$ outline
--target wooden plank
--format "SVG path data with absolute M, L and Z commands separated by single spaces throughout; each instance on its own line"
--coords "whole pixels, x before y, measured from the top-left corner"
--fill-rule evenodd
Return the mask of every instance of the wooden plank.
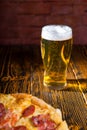
M 31 64 L 30 60 L 31 58 L 31 48 L 30 48 L 26 46 L 25 45 L 25 49 L 24 46 L 4 46 L 0 49 L 2 49 L 2 59 L 0 61 L 1 72 L 0 75 L 1 75 L 0 80 L 1 92 L 7 93 L 22 92 L 27 92 L 27 91 L 29 92 L 30 87 L 31 83 L 30 82 L 31 67 L 30 63 Z
M 80 79 L 87 79 L 87 70 L 86 72 L 87 66 L 87 46 L 79 46 L 81 45 L 73 47 L 72 54 L 72 62 L 74 63 L 72 63 L 75 70 L 76 74 L 79 80 Z
M 0 49 L 1 58 L 0 63 L 0 92 L 6 93 L 10 93 L 23 92 L 30 93 L 45 100 L 48 103 L 57 108 L 61 109 L 63 115 L 63 119 L 66 119 L 71 130 L 86 130 L 87 128 L 87 107 L 84 101 L 83 95 L 82 94 L 79 89 L 79 84 L 80 84 L 84 93 L 86 98 L 87 98 L 87 75 L 86 71 L 87 65 L 87 46 L 76 46 L 73 48 L 72 55 L 68 69 L 67 77 L 68 83 L 67 89 L 66 89 L 62 91 L 52 90 L 45 87 L 44 88 L 43 81 L 43 74 L 44 70 L 40 51 L 40 46 L 34 45 L 32 45 L 28 46 L 1 46 Z

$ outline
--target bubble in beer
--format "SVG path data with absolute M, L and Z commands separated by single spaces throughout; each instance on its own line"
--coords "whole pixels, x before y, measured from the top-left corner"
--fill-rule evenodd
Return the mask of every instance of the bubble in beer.
M 56 41 L 60 41 L 67 40 L 71 38 L 72 38 L 72 30 L 69 26 L 63 25 L 46 25 L 48 26 L 44 26 L 42 29 L 42 30 L 41 34 L 42 38 L 49 40 Z

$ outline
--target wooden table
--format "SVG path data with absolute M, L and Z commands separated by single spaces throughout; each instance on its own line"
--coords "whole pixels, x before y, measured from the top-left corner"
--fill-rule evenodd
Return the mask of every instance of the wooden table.
M 73 46 L 72 54 L 70 62 L 68 69 L 67 82 L 68 80 L 68 87 L 64 90 L 60 91 L 54 90 L 50 90 L 44 87 L 43 84 L 43 70 L 44 72 L 40 51 L 40 46 L 36 45 L 24 45 L 26 46 L 21 45 L 17 46 L 18 45 L 9 46 L 11 45 L 7 46 L 0 45 L 0 92 L 3 93 L 10 93 L 23 92 L 28 93 L 34 95 L 43 99 L 48 103 L 57 108 L 61 109 L 63 117 L 63 119 L 66 119 L 69 126 L 70 130 L 87 130 L 87 100 L 87 51 L 87 46 L 77 46 Z

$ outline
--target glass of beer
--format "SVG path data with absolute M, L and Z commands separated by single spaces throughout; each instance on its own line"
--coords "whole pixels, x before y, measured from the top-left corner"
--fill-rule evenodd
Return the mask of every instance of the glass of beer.
M 68 26 L 64 25 L 47 25 L 43 27 L 42 26 L 41 35 L 41 52 L 44 68 L 44 78 L 43 80 L 44 86 L 54 89 L 58 89 L 59 90 L 65 88 L 67 84 L 67 70 L 68 64 L 70 60 L 71 53 L 73 41 L 72 38 L 72 28 Z

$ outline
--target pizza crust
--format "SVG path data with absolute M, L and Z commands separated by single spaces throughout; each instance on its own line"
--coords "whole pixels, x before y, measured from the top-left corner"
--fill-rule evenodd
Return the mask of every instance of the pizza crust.
M 57 130 L 69 130 L 68 126 L 66 122 L 67 121 L 62 121 L 60 125 L 59 125 Z
M 53 108 L 51 105 L 47 104 L 46 102 L 41 99 L 40 99 L 34 96 L 32 96 L 31 101 L 32 101 L 32 103 L 33 103 L 39 106 L 41 109 L 48 109 L 48 111 L 50 111 L 51 114 L 52 114 L 51 117 L 53 120 L 56 121 L 56 123 L 61 123 L 62 122 L 62 114 L 61 114 L 61 111 L 58 109 Z M 53 117 L 52 116 L 53 115 Z M 54 117 L 55 117 L 55 118 Z M 55 120 L 54 120 L 55 119 Z

